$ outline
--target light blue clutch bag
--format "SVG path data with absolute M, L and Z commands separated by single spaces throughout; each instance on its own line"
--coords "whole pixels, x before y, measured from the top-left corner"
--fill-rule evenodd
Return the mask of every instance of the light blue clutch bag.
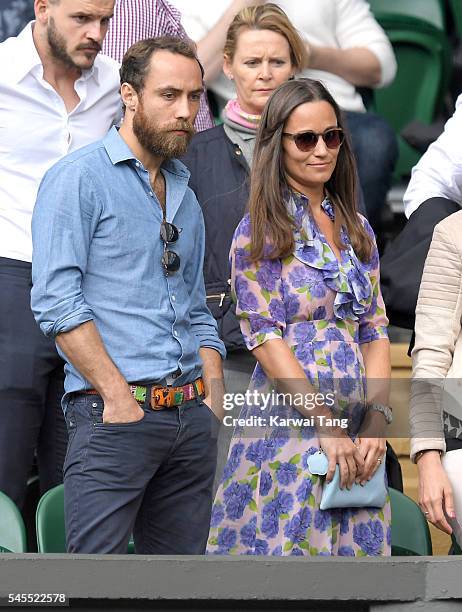
M 330 483 L 324 483 L 320 506 L 321 510 L 337 508 L 374 507 L 381 507 L 385 504 L 387 493 L 387 489 L 385 483 L 385 461 L 382 461 L 371 479 L 363 486 L 354 483 L 349 491 L 347 488 L 340 489 L 340 474 L 338 464 L 336 467 L 333 479 Z M 307 463 L 308 468 L 311 473 L 323 476 L 327 475 L 328 467 L 328 459 L 324 452 L 321 451 L 309 456 Z

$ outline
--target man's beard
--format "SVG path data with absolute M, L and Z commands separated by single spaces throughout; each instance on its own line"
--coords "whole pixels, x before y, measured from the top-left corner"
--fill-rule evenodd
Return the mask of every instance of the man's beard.
M 148 119 L 141 102 L 133 118 L 133 133 L 137 138 L 142 147 L 153 155 L 160 158 L 169 159 L 176 157 L 180 157 L 185 154 L 190 141 L 195 131 L 193 126 L 190 122 L 183 120 L 179 120 L 169 125 L 161 127 L 153 121 Z M 183 130 L 188 133 L 183 136 L 176 135 L 171 132 L 175 130 Z
M 71 69 L 76 69 L 81 70 L 83 66 L 80 66 L 76 63 L 68 52 L 66 46 L 66 40 L 59 32 L 56 27 L 54 19 L 50 16 L 47 32 L 47 38 L 49 47 L 52 55 L 55 59 Z M 98 51 L 102 48 L 95 42 L 84 45 L 79 45 L 76 49 L 92 47 Z

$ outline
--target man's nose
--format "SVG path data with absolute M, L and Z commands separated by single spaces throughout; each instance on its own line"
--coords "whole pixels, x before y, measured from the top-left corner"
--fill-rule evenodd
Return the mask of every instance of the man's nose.
M 180 119 L 180 118 L 188 120 L 191 116 L 191 104 L 189 99 L 187 95 L 179 96 L 176 108 L 176 118 Z
M 86 32 L 86 36 L 90 39 L 99 43 L 100 44 L 104 38 L 105 34 L 106 34 L 107 26 L 103 24 L 99 21 L 93 21 L 88 24 L 88 27 Z

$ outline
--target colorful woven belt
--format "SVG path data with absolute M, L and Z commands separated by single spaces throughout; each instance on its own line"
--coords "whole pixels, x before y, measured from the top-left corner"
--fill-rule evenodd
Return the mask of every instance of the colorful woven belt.
M 154 410 L 160 410 L 164 408 L 174 408 L 179 406 L 188 401 L 199 397 L 203 397 L 205 393 L 204 383 L 202 378 L 198 378 L 194 382 L 181 386 L 175 387 L 165 386 L 167 387 L 157 386 L 151 386 L 151 408 Z M 145 403 L 148 391 L 148 387 L 139 385 L 129 385 L 130 390 L 135 399 L 141 404 Z M 93 395 L 99 395 L 98 391 L 92 389 L 84 392 Z

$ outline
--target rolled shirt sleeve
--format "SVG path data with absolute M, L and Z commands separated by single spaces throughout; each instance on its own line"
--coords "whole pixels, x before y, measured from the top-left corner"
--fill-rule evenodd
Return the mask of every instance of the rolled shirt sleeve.
M 92 310 L 85 301 L 82 289 L 82 277 L 86 269 L 90 242 L 98 221 L 100 206 L 91 178 L 83 171 L 78 171 L 70 164 L 64 161 L 57 164 L 45 174 L 39 189 L 32 220 L 32 235 L 33 245 L 31 306 L 36 320 L 45 336 L 52 338 L 63 332 L 67 332 L 83 323 L 94 319 Z
M 375 87 L 379 88 L 389 85 L 395 77 L 397 69 L 396 60 L 392 46 L 385 32 L 372 14 L 368 3 L 364 0 L 337 0 L 336 36 L 340 48 L 345 49 L 356 47 L 363 47 L 369 49 L 377 58 L 381 67 L 381 80 Z
M 446 122 L 443 132 L 435 142 L 431 144 L 412 171 L 411 179 L 403 197 L 405 213 L 408 218 L 422 203 L 431 198 L 440 197 L 448 199 L 462 205 L 462 148 L 460 144 L 460 135 L 462 131 L 462 94 L 457 98 L 455 114 Z

